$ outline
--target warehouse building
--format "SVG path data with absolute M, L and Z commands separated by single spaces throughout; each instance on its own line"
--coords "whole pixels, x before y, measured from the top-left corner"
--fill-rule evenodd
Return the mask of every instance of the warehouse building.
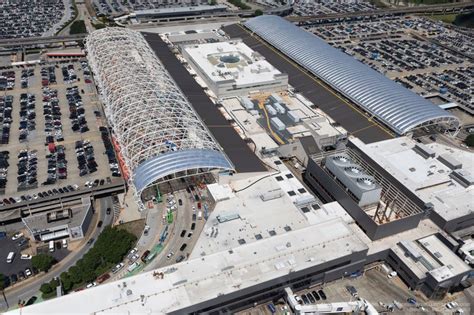
M 444 130 L 456 131 L 459 127 L 460 123 L 459 119 L 450 113 L 434 105 L 429 101 L 405 88 L 352 57 L 329 45 L 325 41 L 278 16 L 265 15 L 253 18 L 243 24 L 247 28 L 263 39 L 335 90 L 355 103 L 369 115 L 385 125 L 399 135 L 404 135 L 410 133 L 417 128 L 434 125 Z
M 288 88 L 288 76 L 282 73 L 265 60 L 265 58 L 258 53 L 252 50 L 239 39 L 221 42 L 181 46 L 183 55 L 191 66 L 200 76 L 216 97 L 221 99 L 238 96 L 246 96 L 252 92 L 274 92 L 283 91 Z
M 146 188 L 155 186 L 160 183 L 188 176 L 222 171 L 229 172 L 235 169 L 221 148 L 163 65 L 140 33 L 122 28 L 106 28 L 92 33 L 86 40 L 88 59 L 104 105 L 107 119 L 113 131 L 113 139 L 117 146 L 123 173 L 132 188 L 138 205 L 143 209 L 142 193 Z

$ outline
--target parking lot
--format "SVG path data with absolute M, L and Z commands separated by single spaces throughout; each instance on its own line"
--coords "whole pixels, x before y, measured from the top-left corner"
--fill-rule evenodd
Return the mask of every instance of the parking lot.
M 0 257 L 0 273 L 7 277 L 7 283 L 12 285 L 19 282 L 29 277 L 25 269 L 29 269 L 33 273 L 38 272 L 32 268 L 31 259 L 31 255 L 33 254 L 33 250 L 31 246 L 35 246 L 28 238 L 27 236 L 23 236 L 13 241 L 11 235 L 8 236 L 0 240 L 0 245 L 2 257 Z M 67 248 L 62 248 L 61 242 L 56 242 L 56 250 L 52 253 L 49 252 L 47 245 L 46 244 L 42 250 L 38 248 L 38 252 L 44 251 L 54 257 L 56 261 L 59 261 L 66 257 L 69 252 Z M 7 257 L 10 252 L 14 252 L 15 255 L 11 263 L 7 263 Z
M 46 32 L 50 30 L 59 24 L 66 13 L 70 14 L 70 9 L 64 4 L 69 3 L 64 0 L 32 1 L 21 0 L 17 1 L 0 1 L 0 39 L 19 38 L 41 36 Z
M 392 17 L 381 19 L 376 18 L 362 22 L 358 21 L 344 22 L 333 24 L 315 24 L 302 26 L 307 30 L 322 38 L 332 45 L 336 47 L 404 86 L 423 96 L 440 95 L 448 103 L 454 102 L 463 110 L 471 114 L 474 113 L 473 85 L 469 83 L 474 71 L 473 65 L 468 56 L 472 53 L 473 38 L 471 34 L 444 27 L 442 23 L 419 17 L 410 17 L 398 18 Z
M 368 2 L 362 1 L 358 1 L 355 3 L 339 3 L 331 1 L 319 0 L 321 1 L 299 1 L 294 3 L 293 10 L 293 15 L 300 16 L 307 16 L 323 14 L 336 13 L 354 12 L 369 11 L 375 10 L 378 8 Z
M 108 130 L 90 75 L 86 60 L 72 62 L 50 63 L 31 66 L 26 68 L 12 67 L 0 69 L 0 73 L 5 72 L 11 73 L 3 92 L 0 85 L 0 122 L 3 126 L 0 148 L 0 190 L 4 192 L 0 205 L 41 198 L 52 195 L 64 193 L 84 187 L 84 183 L 97 181 L 96 185 L 111 181 L 111 177 L 119 177 L 120 173 Z

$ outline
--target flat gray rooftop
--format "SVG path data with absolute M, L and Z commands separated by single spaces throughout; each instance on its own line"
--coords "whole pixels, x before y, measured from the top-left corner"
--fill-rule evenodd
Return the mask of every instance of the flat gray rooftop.
M 50 312 L 68 314 L 73 310 L 79 310 L 83 313 L 92 314 L 121 313 L 160 314 L 175 311 L 207 300 L 286 275 L 291 271 L 299 271 L 315 265 L 349 255 L 354 252 L 368 250 L 366 246 L 341 219 L 336 219 L 269 238 L 258 242 L 237 247 L 231 251 L 225 251 L 156 270 L 164 273 L 163 280 L 153 276 L 152 271 L 118 281 L 105 284 L 10 312 L 9 314 L 37 314 Z

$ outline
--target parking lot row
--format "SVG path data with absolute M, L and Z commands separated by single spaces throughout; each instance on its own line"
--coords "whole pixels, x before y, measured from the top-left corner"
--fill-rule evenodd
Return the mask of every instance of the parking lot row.
M 52 28 L 56 23 L 60 22 L 63 16 L 66 12 L 65 1 L 61 0 L 35 1 L 20 0 L 16 1 L 0 1 L 0 39 L 19 38 L 40 36 L 44 33 Z
M 440 22 L 433 21 L 427 18 L 417 17 L 377 18 L 362 22 L 355 21 L 332 24 L 315 24 L 302 26 L 307 30 L 324 39 L 336 47 L 406 87 L 423 96 L 439 95 L 448 102 L 456 102 L 465 112 L 474 113 L 474 100 L 472 96 L 473 85 L 469 83 L 472 76 L 472 64 L 465 54 L 469 47 L 474 42 L 472 36 L 445 26 Z M 447 39 L 451 38 L 459 43 L 461 38 L 465 44 L 455 45 Z
M 46 190 L 59 189 L 99 178 L 121 175 L 110 138 L 109 131 L 104 122 L 87 62 L 83 60 L 58 63 L 48 63 L 25 67 L 4 67 L 0 71 L 12 73 L 10 82 L 19 82 L 26 69 L 28 74 L 28 84 L 26 88 L 18 84 L 10 84 L 0 95 L 0 110 L 3 104 L 3 116 L 0 114 L 0 122 L 6 124 L 3 129 L 0 161 L 4 161 L 4 167 L 0 166 L 0 190 L 8 200 L 23 195 L 34 195 Z M 10 169 L 16 165 L 18 169 Z
M 374 5 L 365 1 L 355 1 L 351 3 L 344 2 L 340 3 L 329 0 L 319 0 L 317 1 L 295 1 L 293 8 L 293 15 L 298 16 L 308 16 L 324 14 L 335 13 L 357 12 L 366 11 L 372 11 L 378 8 Z

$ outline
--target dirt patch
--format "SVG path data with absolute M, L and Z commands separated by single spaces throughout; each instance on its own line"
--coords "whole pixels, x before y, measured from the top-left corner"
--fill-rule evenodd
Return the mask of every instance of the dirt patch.
M 138 240 L 143 232 L 145 225 L 145 219 L 139 219 L 115 226 L 119 229 L 121 229 L 125 230 L 134 235 L 135 235 Z

